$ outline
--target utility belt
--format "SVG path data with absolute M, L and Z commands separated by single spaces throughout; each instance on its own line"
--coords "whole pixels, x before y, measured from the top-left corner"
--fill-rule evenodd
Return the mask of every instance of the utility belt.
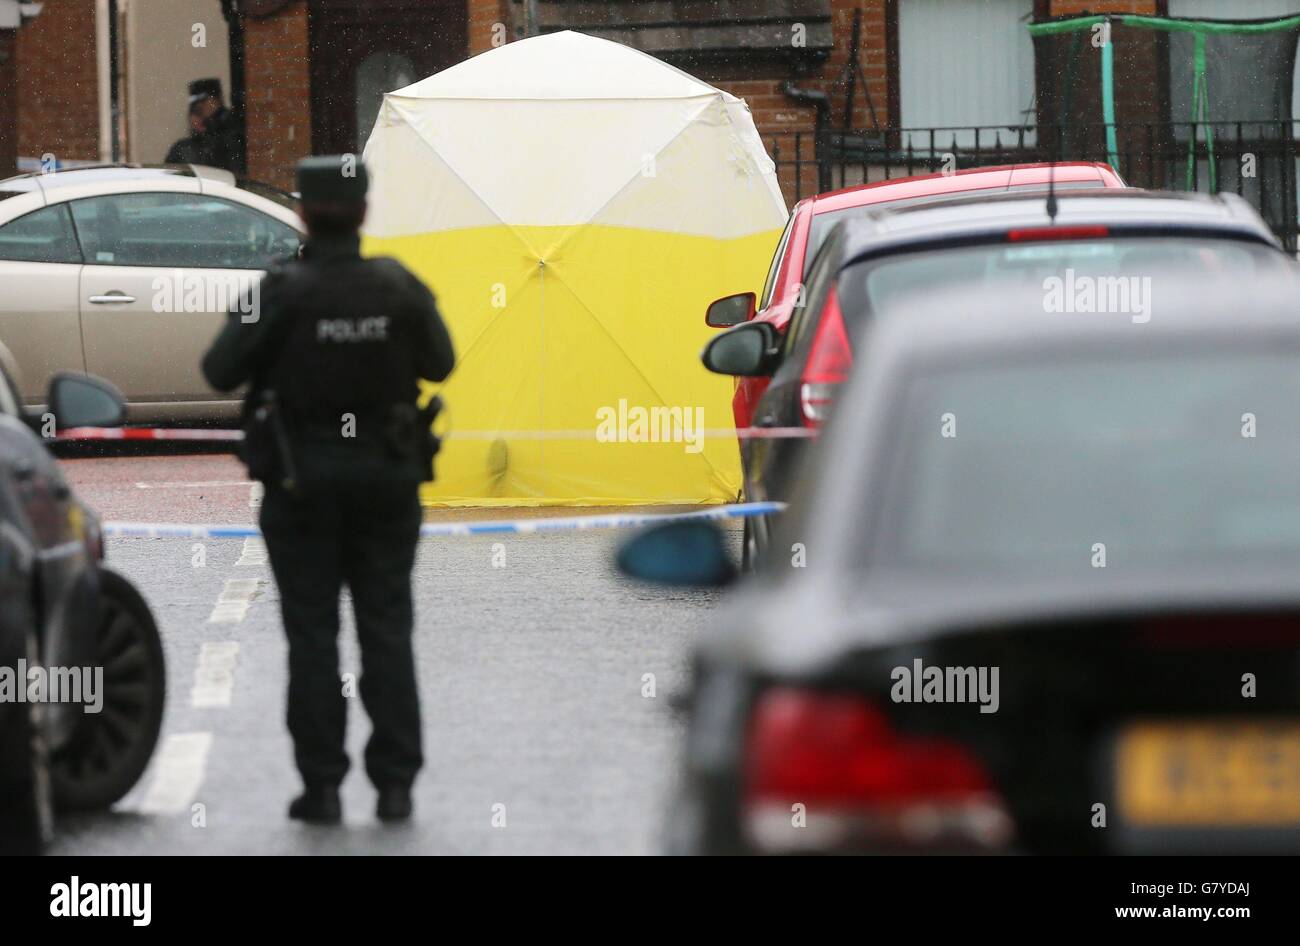
M 280 487 L 293 494 L 301 487 L 300 445 L 307 440 L 342 443 L 355 439 L 359 445 L 374 444 L 396 464 L 405 463 L 418 472 L 421 482 L 432 481 L 434 460 L 441 447 L 441 439 L 433 432 L 433 425 L 442 408 L 442 400 L 435 396 L 423 409 L 409 403 L 397 403 L 350 418 L 355 427 L 349 432 L 342 417 L 330 423 L 306 421 L 288 418 L 275 392 L 265 389 L 253 395 L 246 418 L 242 456 L 252 478 Z

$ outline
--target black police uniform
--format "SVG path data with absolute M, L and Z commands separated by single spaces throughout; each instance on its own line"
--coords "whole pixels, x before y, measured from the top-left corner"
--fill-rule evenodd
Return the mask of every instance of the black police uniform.
M 203 131 L 190 134 L 172 144 L 163 163 L 190 163 L 222 168 L 240 176 L 246 175 L 246 145 L 244 124 L 234 112 L 222 105 L 206 121 Z M 220 102 L 222 98 L 222 85 L 218 78 L 205 78 L 192 81 L 189 85 L 190 107 L 195 108 L 198 102 L 211 97 Z
M 171 146 L 164 159 L 165 164 L 201 164 L 203 155 L 201 148 L 200 135 L 192 134 L 184 138 L 179 139 Z
M 246 151 L 244 126 L 234 112 L 223 106 L 209 118 L 204 131 L 196 139 L 196 159 L 192 162 L 225 169 L 239 177 L 246 173 Z
M 358 237 L 308 239 L 301 260 L 270 271 L 261 284 L 260 318 L 246 324 L 235 311 L 203 360 L 204 376 L 220 391 L 251 381 L 245 416 L 250 418 L 266 392 L 274 390 L 293 467 L 291 491 L 279 475 L 249 471 L 267 480 L 260 519 L 280 597 L 289 650 L 288 721 L 299 769 L 307 787 L 336 787 L 350 767 L 344 748 L 346 705 L 338 667 L 339 593 L 343 583 L 350 588 L 362 656 L 361 697 L 374 727 L 365 752 L 366 772 L 377 787 L 409 787 L 422 763 L 419 706 L 411 643 L 413 616 L 410 584 L 421 518 L 417 485 L 432 476 L 426 459 L 410 446 L 418 378 L 443 381 L 455 364 L 451 341 L 429 290 L 395 260 L 360 258 Z

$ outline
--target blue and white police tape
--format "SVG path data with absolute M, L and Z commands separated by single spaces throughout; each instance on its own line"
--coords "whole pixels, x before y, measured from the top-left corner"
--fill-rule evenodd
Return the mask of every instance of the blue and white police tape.
M 421 526 L 421 537 L 457 537 L 494 534 L 530 534 L 534 533 L 641 527 L 671 522 L 738 519 L 781 512 L 786 504 L 778 502 L 758 502 L 725 505 L 683 513 L 653 514 L 618 514 L 494 521 L 447 523 L 427 523 Z M 143 523 L 108 521 L 102 525 L 103 536 L 115 538 L 177 538 L 208 539 L 260 537 L 260 529 L 254 525 Z

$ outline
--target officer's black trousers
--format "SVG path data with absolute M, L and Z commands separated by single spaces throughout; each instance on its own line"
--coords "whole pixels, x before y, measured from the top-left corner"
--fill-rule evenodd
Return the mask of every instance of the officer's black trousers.
M 266 487 L 260 519 L 278 589 L 289 648 L 288 726 L 293 740 L 297 765 L 305 784 L 337 785 L 350 768 L 344 745 L 347 701 L 338 660 L 339 597 L 342 584 L 350 588 L 361 653 L 360 696 L 374 728 L 365 751 L 366 770 L 374 785 L 411 785 L 422 763 L 419 705 L 411 639 L 413 624 L 411 577 L 421 519 L 416 483 L 342 482 L 314 485 L 302 496 L 292 496 L 277 487 Z

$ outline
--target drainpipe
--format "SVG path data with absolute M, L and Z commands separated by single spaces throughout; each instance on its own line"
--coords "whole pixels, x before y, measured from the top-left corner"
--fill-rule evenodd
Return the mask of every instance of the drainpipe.
M 803 105 L 810 105 L 816 108 L 815 121 L 815 151 L 818 162 L 819 193 L 831 190 L 831 178 L 829 161 L 823 159 L 823 152 L 826 147 L 825 136 L 830 108 L 830 99 L 827 92 L 797 88 L 792 80 L 786 80 L 781 89 L 786 96 Z
M 120 15 L 118 0 L 107 0 L 106 18 L 107 22 L 109 108 L 110 134 L 110 161 L 119 162 L 124 159 L 121 82 L 122 84 L 120 49 L 122 42 L 120 34 Z

